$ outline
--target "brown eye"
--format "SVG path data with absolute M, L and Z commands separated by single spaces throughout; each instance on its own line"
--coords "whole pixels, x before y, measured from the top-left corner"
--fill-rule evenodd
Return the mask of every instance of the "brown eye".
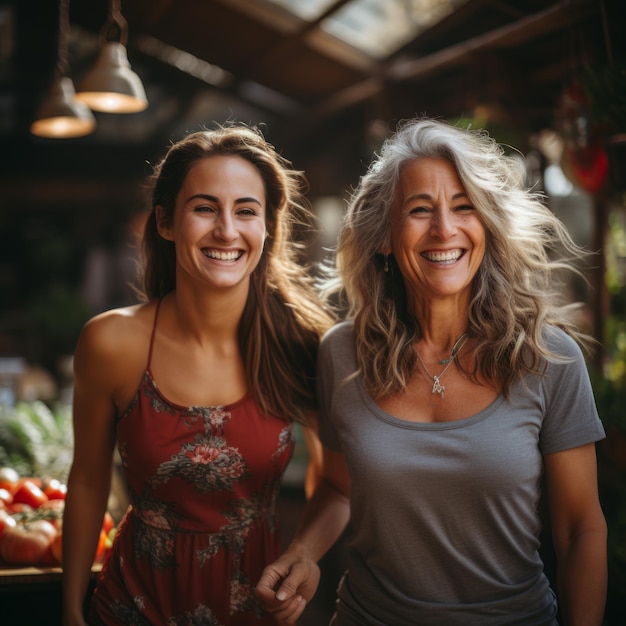
M 237 214 L 245 217 L 246 216 L 256 216 L 258 215 L 258 211 L 253 208 L 249 207 L 248 207 L 238 210 Z
M 426 213 L 430 212 L 431 208 L 423 206 L 419 206 L 411 209 L 410 209 L 409 213 L 412 214 L 419 214 Z

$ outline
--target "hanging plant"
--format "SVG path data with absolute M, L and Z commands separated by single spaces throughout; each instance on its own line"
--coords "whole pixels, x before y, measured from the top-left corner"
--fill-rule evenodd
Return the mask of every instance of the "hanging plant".
M 609 164 L 606 150 L 602 136 L 598 133 L 592 120 L 591 110 L 592 106 L 587 92 L 580 81 L 576 81 L 563 89 L 560 97 L 558 117 L 559 129 L 564 141 L 564 155 L 565 168 L 574 182 L 591 194 L 599 193 L 604 187 L 608 176 Z

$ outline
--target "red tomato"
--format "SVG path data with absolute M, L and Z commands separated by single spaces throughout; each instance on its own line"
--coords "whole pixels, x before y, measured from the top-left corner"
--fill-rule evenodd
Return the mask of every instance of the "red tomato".
M 6 528 L 16 527 L 16 522 L 5 510 L 0 510 L 0 538 Z
M 38 508 L 43 503 L 47 501 L 48 497 L 32 479 L 22 479 L 18 482 L 13 495 L 13 503 L 21 503 L 26 504 L 34 508 Z
M 13 499 L 13 497 L 9 490 L 0 487 L 0 501 L 3 505 L 7 505 L 12 503 Z
M 49 510 L 54 511 L 58 511 L 62 514 L 64 510 L 65 506 L 65 499 L 51 499 L 42 503 L 38 508 L 38 510 L 43 512 L 49 509 Z
M 0 487 L 11 491 L 18 481 L 19 479 L 19 475 L 16 470 L 10 467 L 0 467 Z
M 12 503 L 5 505 L 6 511 L 12 515 L 17 513 L 21 513 L 26 514 L 30 513 L 34 510 L 31 506 L 24 503 L 20 503 L 12 502 Z
M 45 493 L 49 500 L 53 500 L 57 499 L 64 500 L 66 496 L 67 490 L 67 486 L 58 480 L 53 478 L 48 481 L 44 486 L 43 492 Z
M 53 499 L 45 502 L 39 506 L 36 513 L 38 518 L 45 519 L 51 523 L 60 531 L 62 526 L 63 516 L 65 504 L 65 500 L 61 499 Z
M 49 548 L 58 533 L 54 526 L 46 520 L 37 520 L 25 525 L 17 525 L 13 527 L 5 526 L 0 542 L 0 557 L 7 563 L 17 565 L 34 565 L 44 563 Z
M 52 542 L 49 549 L 49 558 L 51 563 L 55 565 L 62 565 L 62 547 L 63 535 L 60 531 Z
M 96 550 L 94 558 L 94 563 L 101 563 L 105 555 L 106 550 L 107 538 L 107 533 L 103 532 L 105 531 L 101 529 Z

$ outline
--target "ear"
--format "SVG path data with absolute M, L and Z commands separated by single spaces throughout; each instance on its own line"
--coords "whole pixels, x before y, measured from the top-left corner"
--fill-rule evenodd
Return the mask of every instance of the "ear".
M 172 242 L 174 237 L 173 238 L 172 228 L 170 224 L 165 215 L 165 208 L 161 205 L 157 205 L 155 208 L 155 217 L 157 229 L 161 237 Z

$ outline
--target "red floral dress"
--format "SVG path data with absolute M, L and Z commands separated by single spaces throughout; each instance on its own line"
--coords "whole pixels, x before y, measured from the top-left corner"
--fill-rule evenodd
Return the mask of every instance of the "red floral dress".
M 110 555 L 100 575 L 92 598 L 90 620 L 91 624 L 193 626 L 243 626 L 275 623 L 261 612 L 254 598 L 254 588 L 264 567 L 279 555 L 279 540 L 276 519 L 276 502 L 281 476 L 293 453 L 294 437 L 292 425 L 262 413 L 250 395 L 230 406 L 186 407 L 175 405 L 161 395 L 151 374 L 150 365 L 154 335 L 153 330 L 148 367 L 133 404 L 119 420 L 117 425 L 118 445 L 128 485 L 131 506 L 119 526 Z

